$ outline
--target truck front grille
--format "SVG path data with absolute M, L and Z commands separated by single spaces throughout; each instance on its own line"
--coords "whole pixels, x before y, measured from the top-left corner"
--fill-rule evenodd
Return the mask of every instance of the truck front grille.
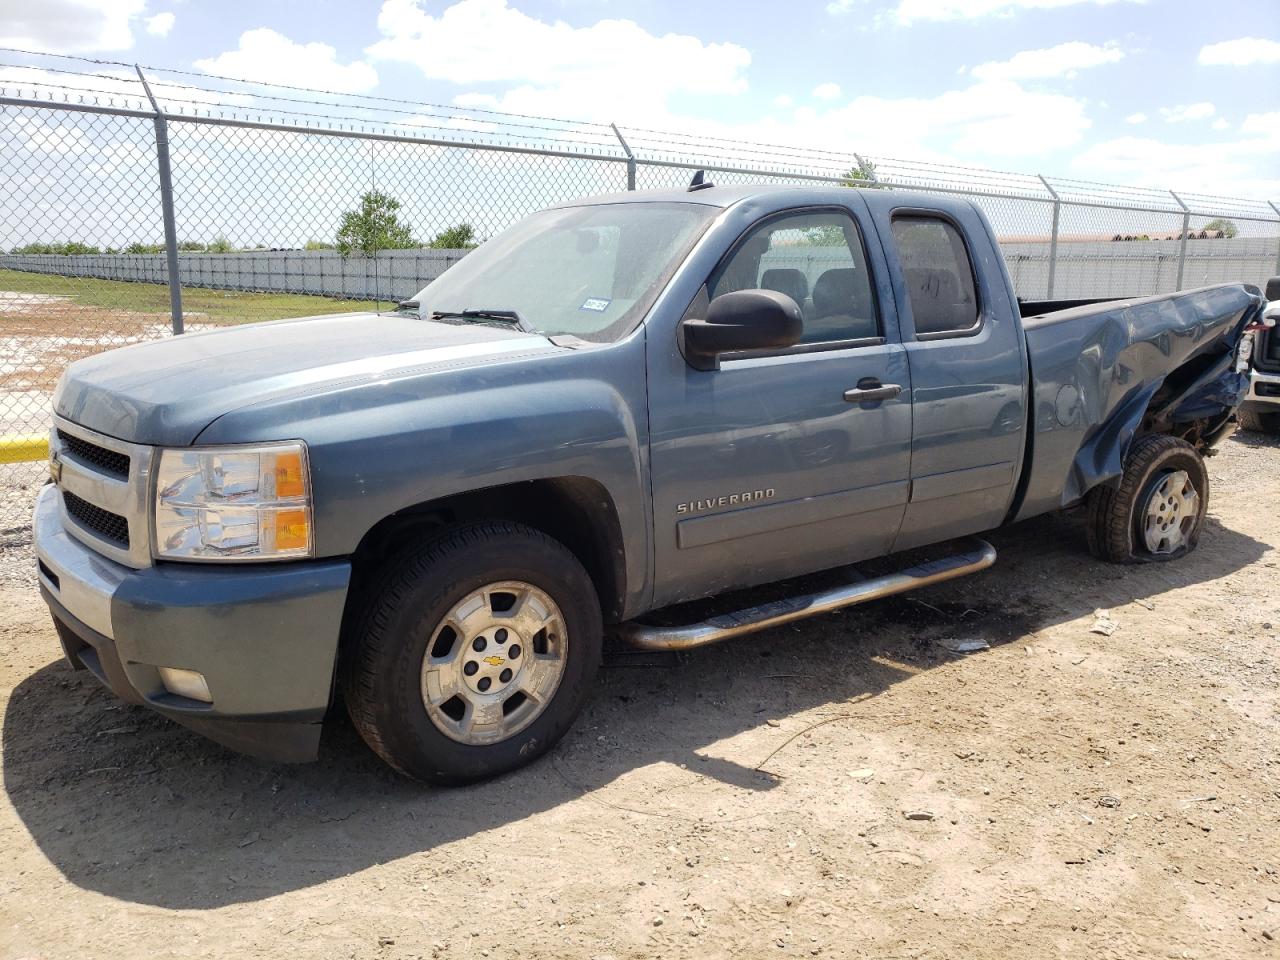
M 86 528 L 101 537 L 127 550 L 130 545 L 129 528 L 126 518 L 96 506 L 63 489 L 62 495 L 67 514 Z
M 1258 365 L 1271 369 L 1280 369 L 1280 326 L 1263 331 L 1260 335 L 1263 339 L 1261 354 L 1264 361 Z
M 58 428 L 57 435 L 65 451 L 81 461 L 106 473 L 127 480 L 129 476 L 130 460 L 129 456 L 103 447 L 71 434 Z

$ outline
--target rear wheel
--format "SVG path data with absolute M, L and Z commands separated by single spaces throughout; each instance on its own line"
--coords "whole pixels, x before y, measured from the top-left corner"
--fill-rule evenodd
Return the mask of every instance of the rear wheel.
M 371 748 L 393 767 L 414 778 L 443 783 L 461 783 L 498 775 L 531 761 L 551 747 L 568 729 L 589 693 L 600 659 L 602 626 L 599 604 L 589 576 L 570 550 L 540 532 L 516 523 L 489 522 L 454 529 L 410 557 L 372 597 L 357 633 L 344 678 L 345 698 L 354 724 Z
M 1272 413 L 1240 410 L 1238 416 L 1241 428 L 1248 431 L 1271 434 L 1280 434 L 1280 413 Z
M 1091 551 L 1102 559 L 1123 563 L 1173 560 L 1192 551 L 1198 542 L 1207 508 L 1209 489 L 1203 458 L 1191 445 L 1180 439 L 1162 435 L 1145 435 L 1132 442 L 1119 486 L 1096 488 L 1089 496 L 1088 540 Z

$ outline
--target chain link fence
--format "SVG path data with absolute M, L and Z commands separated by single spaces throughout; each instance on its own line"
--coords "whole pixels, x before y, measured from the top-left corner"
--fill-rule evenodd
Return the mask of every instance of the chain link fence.
M 878 158 L 711 140 L 556 121 L 560 126 L 511 121 L 499 138 L 492 118 L 435 125 L 420 117 L 394 119 L 401 130 L 300 113 L 279 122 L 238 114 L 222 105 L 173 107 L 157 101 L 81 94 L 51 102 L 52 93 L 0 88 L 0 348 L 0 547 L 27 538 L 31 503 L 46 467 L 30 455 L 48 429 L 51 392 L 68 362 L 128 343 L 228 325 L 383 307 L 410 296 L 485 239 L 539 208 L 587 195 L 685 186 L 698 168 L 716 183 L 824 184 L 958 193 L 972 197 L 995 226 L 1018 296 L 1030 299 L 1149 295 L 1223 281 L 1262 282 L 1280 271 L 1280 210 L 1268 203 L 1115 187 Z M 390 199 L 395 222 L 412 230 L 404 249 L 337 250 L 342 224 L 373 196 Z

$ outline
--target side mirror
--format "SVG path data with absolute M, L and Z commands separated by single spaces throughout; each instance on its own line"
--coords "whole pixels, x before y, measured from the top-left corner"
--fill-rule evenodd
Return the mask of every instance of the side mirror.
M 1268 301 L 1275 301 L 1280 300 L 1280 276 L 1270 277 L 1265 286 L 1265 295 Z
M 783 349 L 799 342 L 803 329 L 801 309 L 791 297 L 773 290 L 751 289 L 724 294 L 711 301 L 707 309 L 705 319 L 688 319 L 682 325 L 685 357 L 690 366 L 700 370 L 718 370 L 720 354 L 750 350 Z

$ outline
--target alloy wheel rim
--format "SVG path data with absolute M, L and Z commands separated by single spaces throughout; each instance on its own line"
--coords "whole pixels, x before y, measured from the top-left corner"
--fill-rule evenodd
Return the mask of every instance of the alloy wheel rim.
M 524 581 L 499 581 L 474 590 L 457 602 L 434 630 L 421 664 L 421 695 L 426 712 L 437 728 L 449 738 L 468 745 L 490 745 L 515 735 L 535 720 L 545 709 L 558 688 L 565 671 L 568 639 L 564 619 L 559 607 L 546 592 Z
M 1187 472 L 1182 469 L 1164 474 L 1154 483 L 1148 496 L 1142 522 L 1142 533 L 1147 550 L 1154 555 L 1172 554 L 1187 546 L 1199 520 L 1200 495 Z

